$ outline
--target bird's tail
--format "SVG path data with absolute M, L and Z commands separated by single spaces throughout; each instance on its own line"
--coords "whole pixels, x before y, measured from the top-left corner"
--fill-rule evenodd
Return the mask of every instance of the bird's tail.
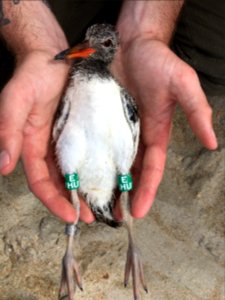
M 97 221 L 103 223 L 104 223 L 111 227 L 116 228 L 121 226 L 122 224 L 123 223 L 117 220 L 106 217 L 104 215 L 100 214 L 97 213 L 96 215 L 96 213 L 94 214 Z
M 121 226 L 122 224 L 122 222 L 115 219 L 115 218 L 113 215 L 113 209 L 111 203 L 107 204 L 109 205 L 106 205 L 102 208 L 91 205 L 91 209 L 95 217 L 98 222 L 104 223 L 112 227 L 116 228 Z

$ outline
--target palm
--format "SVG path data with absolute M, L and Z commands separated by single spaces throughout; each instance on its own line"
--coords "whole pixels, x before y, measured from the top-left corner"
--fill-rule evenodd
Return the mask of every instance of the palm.
M 196 73 L 186 64 L 182 61 L 165 45 L 158 41 L 153 41 L 147 38 L 136 40 L 120 54 L 116 72 L 124 83 L 135 97 L 139 108 L 141 120 L 141 147 L 134 168 L 134 172 L 138 186 L 132 202 L 132 212 L 135 217 L 143 217 L 152 205 L 157 189 L 162 177 L 166 158 L 166 153 L 171 127 L 173 113 L 177 102 L 181 105 L 186 114 L 187 118 L 192 129 L 205 146 L 212 149 L 216 147 L 216 142 L 211 125 L 211 111 L 204 94 L 200 86 Z

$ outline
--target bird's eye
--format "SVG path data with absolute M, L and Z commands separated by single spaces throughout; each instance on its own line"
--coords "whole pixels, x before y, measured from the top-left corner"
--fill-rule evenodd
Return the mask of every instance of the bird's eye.
M 105 41 L 104 41 L 103 45 L 106 47 L 109 47 L 113 45 L 112 41 L 109 39 Z

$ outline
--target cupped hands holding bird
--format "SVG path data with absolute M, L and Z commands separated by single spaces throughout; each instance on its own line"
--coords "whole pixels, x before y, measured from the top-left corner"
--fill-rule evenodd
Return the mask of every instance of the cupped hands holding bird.
M 201 88 L 195 71 L 180 59 L 169 49 L 168 45 L 175 26 L 174 22 L 181 8 L 180 1 L 169 1 L 161 5 L 161 1 L 125 1 L 118 24 L 118 29 L 121 39 L 121 47 L 112 70 L 131 92 L 137 101 L 141 118 L 141 138 L 142 142 L 134 169 L 136 176 L 136 188 L 132 202 L 132 213 L 134 217 L 143 217 L 151 206 L 163 174 L 166 156 L 166 151 L 171 129 L 172 119 L 176 103 L 180 104 L 185 112 L 192 129 L 205 146 L 213 150 L 217 145 L 211 122 L 211 109 Z M 67 43 L 60 27 L 49 10 L 44 4 L 37 1 L 31 5 L 22 3 L 21 8 L 22 18 L 14 12 L 14 22 L 2 28 L 3 36 L 15 53 L 19 61 L 13 76 L 1 93 L 0 120 L 0 171 L 2 175 L 6 175 L 13 171 L 18 160 L 21 155 L 30 189 L 43 203 L 53 213 L 68 222 L 73 222 L 76 217 L 76 213 L 64 194 L 64 190 L 60 184 L 61 180 L 51 154 L 51 144 L 50 140 L 53 118 L 68 75 L 68 67 L 66 63 L 53 61 L 54 55 L 66 48 Z M 95 219 L 87 207 L 82 201 L 80 218 L 89 223 Z M 14 11 L 14 6 L 4 9 L 9 14 Z M 36 22 L 35 26 L 27 25 Z M 5 2 L 9 7 L 11 2 Z

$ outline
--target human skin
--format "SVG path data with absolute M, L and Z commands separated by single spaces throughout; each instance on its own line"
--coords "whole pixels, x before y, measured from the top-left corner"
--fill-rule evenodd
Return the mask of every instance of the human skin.
M 0 171 L 2 175 L 6 175 L 13 171 L 18 160 L 21 156 L 29 187 L 32 191 L 52 213 L 67 222 L 72 223 L 76 217 L 76 213 L 69 201 L 62 184 L 62 179 L 56 167 L 50 141 L 53 118 L 67 78 L 69 66 L 63 62 L 53 62 L 53 56 L 68 47 L 64 34 L 48 7 L 41 1 L 21 1 L 17 6 L 11 1 L 3 1 L 4 16 L 11 22 L 0 28 L 2 36 L 15 54 L 17 62 L 14 74 L 3 90 L 0 96 Z M 135 178 L 137 185 L 132 202 L 132 213 L 134 217 L 143 217 L 149 209 L 153 201 L 163 173 L 173 113 L 176 103 L 180 104 L 184 111 L 193 130 L 206 147 L 210 149 L 216 148 L 216 140 L 211 124 L 211 110 L 199 83 L 196 73 L 170 50 L 168 45 L 174 29 L 176 20 L 182 5 L 181 1 L 125 1 L 118 23 L 118 28 L 121 38 L 121 47 L 112 70 L 129 89 L 136 98 L 140 111 L 142 126 L 142 146 L 134 170 Z M 81 210 L 80 219 L 88 223 L 95 219 L 85 203 L 81 199 Z
M 58 188 L 58 183 L 53 175 L 58 173 L 54 168 L 54 164 L 49 155 L 49 144 L 53 117 L 57 107 L 68 73 L 68 65 L 64 63 L 57 64 L 53 61 L 54 55 L 68 47 L 67 41 L 62 31 L 53 15 L 47 6 L 41 1 L 23 1 L 17 5 L 10 1 L 3 1 L 4 16 L 11 22 L 6 25 L 1 27 L 1 35 L 6 40 L 8 45 L 14 53 L 16 57 L 16 67 L 13 76 L 4 88 L 0 96 L 0 126 L 1 174 L 6 175 L 13 171 L 20 156 L 21 156 L 28 183 L 31 190 L 52 212 L 63 219 L 68 222 L 72 222 L 75 217 L 75 212 L 70 203 Z
M 121 47 L 113 68 L 114 73 L 133 94 L 137 102 L 141 119 L 141 147 L 133 170 L 136 188 L 132 196 L 131 209 L 132 215 L 137 218 L 143 218 L 149 210 L 153 202 L 164 171 L 167 148 L 172 127 L 172 120 L 174 111 L 177 104 L 181 106 L 193 131 L 205 147 L 212 150 L 217 147 L 217 143 L 211 120 L 212 111 L 202 89 L 196 72 L 170 50 L 169 45 L 176 25 L 176 21 L 184 1 L 125 1 L 118 21 L 117 28 L 120 34 Z

